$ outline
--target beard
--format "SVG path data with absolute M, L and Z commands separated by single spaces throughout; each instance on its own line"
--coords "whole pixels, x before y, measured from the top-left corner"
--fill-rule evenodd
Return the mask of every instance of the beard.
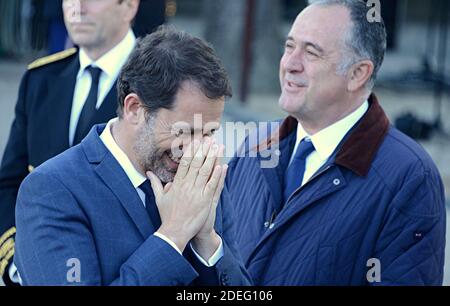
M 155 117 L 150 116 L 145 124 L 138 130 L 135 144 L 133 148 L 140 166 L 145 172 L 150 171 L 154 173 L 161 181 L 163 183 L 168 183 L 173 181 L 176 173 L 173 169 L 169 169 L 163 160 L 168 157 L 167 152 L 157 146 L 154 133 Z

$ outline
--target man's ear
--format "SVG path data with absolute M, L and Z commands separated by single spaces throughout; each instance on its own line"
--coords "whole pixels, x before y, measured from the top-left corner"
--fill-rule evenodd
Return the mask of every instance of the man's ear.
M 124 100 L 123 113 L 123 119 L 129 123 L 135 125 L 139 124 L 139 119 L 142 114 L 143 109 L 142 108 L 143 104 L 138 95 L 137 95 L 133 93 L 128 95 L 127 95 Z
M 348 76 L 348 91 L 353 92 L 357 91 L 364 87 L 369 81 L 373 74 L 374 70 L 374 65 L 372 61 L 368 60 L 364 60 L 355 64 L 350 68 Z

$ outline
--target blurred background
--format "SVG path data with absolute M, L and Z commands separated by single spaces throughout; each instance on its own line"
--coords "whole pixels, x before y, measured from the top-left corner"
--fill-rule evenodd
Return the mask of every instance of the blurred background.
M 374 91 L 378 96 L 392 123 L 422 144 L 435 161 L 441 173 L 446 189 L 447 207 L 450 207 L 450 43 L 449 19 L 450 0 L 381 0 L 382 14 L 388 29 L 388 52 L 379 76 L 378 84 Z M 140 26 L 139 19 L 154 19 L 155 25 L 164 22 L 206 39 L 213 45 L 223 60 L 232 79 L 234 96 L 227 104 L 224 121 L 261 121 L 281 118 L 286 115 L 278 108 L 279 85 L 278 68 L 285 39 L 296 16 L 307 4 L 307 0 L 166 0 L 162 14 L 155 14 L 155 8 L 142 9 L 134 30 L 143 33 L 149 30 Z M 4 150 L 13 118 L 19 83 L 28 63 L 37 58 L 71 46 L 70 41 L 63 39 L 55 41 L 54 37 L 64 37 L 65 30 L 61 23 L 61 10 L 52 10 L 47 7 L 48 3 L 56 0 L 0 0 L 0 157 Z M 445 281 L 445 285 L 450 285 L 450 239 L 448 234 Z

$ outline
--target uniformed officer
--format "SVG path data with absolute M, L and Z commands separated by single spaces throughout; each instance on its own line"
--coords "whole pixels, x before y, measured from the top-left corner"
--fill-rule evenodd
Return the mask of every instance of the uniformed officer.
M 0 275 L 7 285 L 21 281 L 11 260 L 14 254 L 15 220 L 15 204 L 19 186 L 27 174 L 42 163 L 81 141 L 94 124 L 105 122 L 116 116 L 117 101 L 115 83 L 121 68 L 134 48 L 135 37 L 130 27 L 139 7 L 139 0 L 105 0 L 99 1 L 63 0 L 64 20 L 71 39 L 80 48 L 67 50 L 38 60 L 30 64 L 22 80 L 15 110 L 15 117 L 0 169 Z

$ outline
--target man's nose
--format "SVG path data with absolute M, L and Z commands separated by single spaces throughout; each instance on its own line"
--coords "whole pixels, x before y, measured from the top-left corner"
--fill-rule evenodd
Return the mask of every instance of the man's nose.
M 80 16 L 86 15 L 87 12 L 85 0 L 66 0 L 64 1 L 63 2 L 63 10 L 64 10 L 69 13 L 69 18 L 74 21 L 79 21 L 78 18 Z
M 86 15 L 87 11 L 87 3 L 88 1 L 83 0 L 79 0 L 80 2 L 80 15 Z
M 295 51 L 295 52 L 287 57 L 284 63 L 284 68 L 287 72 L 294 73 L 303 72 L 304 70 L 304 66 L 302 56 L 299 51 Z

